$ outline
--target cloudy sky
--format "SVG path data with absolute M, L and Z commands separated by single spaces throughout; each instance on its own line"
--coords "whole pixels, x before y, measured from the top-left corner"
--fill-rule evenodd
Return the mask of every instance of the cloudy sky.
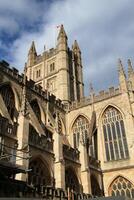
M 83 61 L 84 75 L 84 80 L 86 88 L 86 95 L 89 91 L 89 83 L 92 82 L 95 90 L 98 91 L 118 84 L 117 69 L 117 59 L 121 57 L 125 68 L 127 71 L 127 59 L 130 58 L 134 62 L 134 0 L 55 0 L 0 0 L 0 59 L 4 59 L 11 63 L 14 66 L 22 71 L 25 62 L 27 58 L 27 53 L 32 41 L 35 41 L 38 54 L 39 54 L 43 51 L 44 45 L 47 49 L 55 46 L 55 40 L 57 32 L 56 26 L 63 23 L 68 36 L 68 41 L 70 48 L 76 38 L 81 48 Z

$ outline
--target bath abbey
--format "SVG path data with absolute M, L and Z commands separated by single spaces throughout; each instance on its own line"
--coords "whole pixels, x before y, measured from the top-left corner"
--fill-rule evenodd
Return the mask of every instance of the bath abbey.
M 22 75 L 16 68 L 11 67 L 9 63 L 3 60 L 0 61 L 0 197 L 43 197 L 47 199 L 51 197 L 55 197 L 55 199 L 79 199 L 91 197 L 123 196 L 125 197 L 134 198 L 134 97 L 134 71 L 130 58 L 128 61 L 128 74 L 125 73 L 122 61 L 118 60 L 117 70 L 119 82 L 118 86 L 109 88 L 96 94 L 92 86 L 90 86 L 90 96 L 84 97 L 83 68 L 80 48 L 76 39 L 70 49 L 68 45 L 68 38 L 62 24 L 58 34 L 56 47 L 45 51 L 40 55 L 37 54 L 35 43 L 32 42 Z

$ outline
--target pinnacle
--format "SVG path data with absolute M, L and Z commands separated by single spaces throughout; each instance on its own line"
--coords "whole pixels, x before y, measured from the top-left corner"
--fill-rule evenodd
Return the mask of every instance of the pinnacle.
M 94 91 L 93 86 L 91 81 L 89 85 L 90 91 L 90 93 L 93 93 Z
M 119 57 L 118 62 L 118 67 L 119 71 L 122 71 L 123 69 L 123 65 L 121 59 Z
M 75 50 L 79 51 L 80 53 L 80 50 L 77 40 L 75 40 L 73 46 L 72 44 L 72 49 Z
M 130 59 L 128 59 L 128 77 L 131 77 L 129 76 L 133 73 L 133 69 L 132 64 Z
M 122 62 L 120 58 L 118 60 L 118 70 L 119 74 L 123 74 L 121 75 L 126 76 L 124 70 Z
M 128 59 L 128 70 L 134 71 L 133 70 L 132 64 L 130 59 Z
M 67 39 L 67 37 L 63 24 L 61 24 L 59 34 L 58 33 L 58 38 L 56 39 L 59 39 L 61 37 L 66 37 Z
M 33 40 L 30 48 L 29 53 L 36 53 L 36 50 L 34 41 Z

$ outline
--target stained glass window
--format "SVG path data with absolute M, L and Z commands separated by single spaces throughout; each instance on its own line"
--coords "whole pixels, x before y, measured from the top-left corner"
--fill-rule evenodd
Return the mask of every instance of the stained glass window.
M 87 139 L 89 132 L 89 123 L 87 119 L 83 116 L 80 115 L 75 121 L 73 125 L 73 136 L 74 148 L 78 148 L 79 146 L 80 140 L 86 141 L 85 140 Z
M 102 121 L 104 138 L 105 145 L 106 159 L 108 161 L 113 160 L 124 159 L 129 157 L 128 147 L 126 137 L 124 123 L 121 113 L 116 109 L 115 108 L 110 106 L 110 107 L 107 108 L 103 115 Z
M 118 176 L 112 183 L 109 188 L 109 195 L 112 196 L 125 196 L 130 198 L 134 198 L 134 187 L 132 183 L 123 177 L 119 176 Z

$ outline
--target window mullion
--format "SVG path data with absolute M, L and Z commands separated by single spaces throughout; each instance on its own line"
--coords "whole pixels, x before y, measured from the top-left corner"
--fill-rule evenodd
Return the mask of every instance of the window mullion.
M 125 150 L 123 137 L 122 132 L 120 121 L 119 120 L 119 125 L 121 137 L 121 140 L 123 148 L 124 157 L 126 158 L 126 154 Z
M 112 127 L 110 122 L 110 127 L 111 131 L 112 141 L 114 154 L 114 159 L 116 159 L 115 144 L 114 143 L 113 132 Z
M 108 131 L 107 124 L 106 126 L 106 130 L 107 138 L 108 146 L 110 161 L 111 159 L 111 154 L 110 143 Z M 106 150 L 106 149 L 105 148 L 105 150 Z
M 117 129 L 116 123 L 114 122 L 115 129 L 117 141 L 118 150 L 120 159 L 121 159 L 121 154 L 119 144 L 119 139 Z

